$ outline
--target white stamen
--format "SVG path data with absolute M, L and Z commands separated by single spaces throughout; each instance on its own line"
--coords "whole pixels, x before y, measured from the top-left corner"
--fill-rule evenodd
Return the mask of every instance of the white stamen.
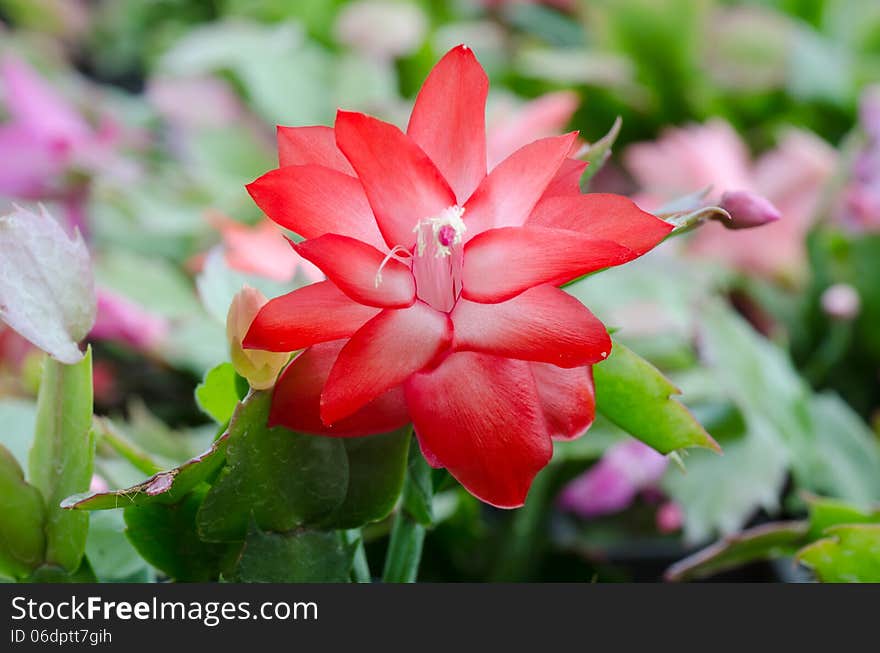
M 465 209 L 457 205 L 453 205 L 443 210 L 438 216 L 426 218 L 418 222 L 413 230 L 417 236 L 416 252 L 418 256 L 423 256 L 428 244 L 423 226 L 430 226 L 435 249 L 434 256 L 439 258 L 451 255 L 451 246 L 462 243 L 462 235 L 468 229 L 462 218 Z M 454 232 L 453 241 L 447 245 L 440 242 L 438 233 L 445 226 L 451 227 Z
M 412 255 L 406 248 L 400 245 L 397 245 L 385 256 L 377 271 L 374 282 L 374 287 L 378 288 L 378 287 L 382 282 L 382 271 L 386 264 L 392 259 L 402 262 L 404 262 L 407 257 L 411 257 Z

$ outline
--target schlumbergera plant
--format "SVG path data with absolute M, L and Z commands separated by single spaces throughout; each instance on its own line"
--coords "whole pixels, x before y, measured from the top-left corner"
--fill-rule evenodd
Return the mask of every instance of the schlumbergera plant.
M 4 265 L 3 299 L 4 320 L 49 353 L 40 390 L 38 432 L 27 480 L 12 456 L 0 458 L 0 503 L 28 518 L 0 524 L 0 572 L 15 579 L 91 577 L 85 545 L 89 511 L 123 508 L 129 541 L 150 564 L 177 581 L 370 581 L 361 528 L 377 521 L 391 526 L 383 576 L 386 581 L 415 581 L 424 537 L 433 522 L 433 490 L 453 478 L 484 503 L 511 509 L 523 506 L 534 478 L 553 457 L 553 441 L 577 438 L 588 430 L 597 412 L 664 455 L 692 446 L 719 447 L 673 394 L 677 391 L 653 366 L 610 338 L 605 326 L 561 285 L 641 256 L 672 234 L 725 211 L 693 201 L 685 210 L 656 217 L 622 196 L 581 192 L 608 153 L 615 132 L 589 147 L 574 133 L 539 139 L 488 168 L 484 114 L 489 80 L 470 49 L 459 45 L 436 65 L 419 93 L 406 131 L 366 115 L 339 110 L 334 127 L 278 127 L 279 166 L 247 186 L 251 196 L 271 220 L 298 235 L 292 247 L 327 278 L 268 301 L 256 289 L 244 288 L 230 306 L 227 327 L 232 362 L 213 368 L 197 391 L 199 406 L 217 422 L 217 436 L 210 450 L 174 469 L 159 471 L 92 414 L 90 360 L 75 348 L 93 322 L 94 293 L 64 294 L 52 285 L 61 277 L 20 275 L 26 266 Z M 124 490 L 88 491 L 96 432 L 150 478 Z M 46 283 L 45 330 L 34 326 L 24 303 L 34 283 Z M 69 241 L 56 224 L 53 240 L 77 248 L 76 259 L 91 279 L 82 240 Z M 24 212 L 1 220 L 0 238 L 13 231 L 23 217 L 47 225 Z M 32 260 L 52 259 L 52 254 L 36 252 Z M 85 296 L 82 311 L 69 303 Z

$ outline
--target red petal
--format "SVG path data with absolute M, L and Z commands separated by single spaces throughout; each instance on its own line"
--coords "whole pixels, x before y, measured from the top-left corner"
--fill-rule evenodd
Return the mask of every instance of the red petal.
M 529 289 L 508 301 L 493 304 L 477 303 L 460 298 L 450 316 L 454 326 L 454 349 L 460 351 L 476 351 L 514 359 L 545 362 L 567 368 L 595 363 L 605 359 L 611 348 L 611 340 L 604 325 L 579 301 L 567 293 L 548 284 Z
M 352 237 L 383 249 L 385 245 L 377 226 L 362 186 L 357 179 L 332 169 L 316 165 L 283 167 L 266 173 L 246 187 L 256 204 L 276 223 L 297 233 L 305 238 L 316 238 L 329 232 Z
M 340 340 L 316 345 L 303 352 L 284 371 L 275 386 L 269 420 L 270 427 L 279 425 L 297 431 L 343 437 L 358 436 L 387 432 L 401 427 L 410 422 L 401 385 L 393 388 L 382 394 L 352 415 L 329 427 L 322 422 L 320 416 L 320 399 L 322 390 L 332 367 L 345 341 Z
M 277 138 L 279 162 L 280 166 L 315 164 L 333 169 L 349 175 L 354 175 L 354 170 L 337 146 L 333 128 L 324 126 L 315 126 L 295 127 L 277 126 Z
M 557 173 L 544 192 L 542 199 L 563 195 L 581 195 L 580 182 L 582 176 L 587 167 L 587 162 L 575 159 L 567 158 L 560 167 Z
M 404 385 L 408 408 L 420 440 L 439 462 L 475 496 L 497 507 L 512 508 L 523 505 L 533 478 L 551 459 L 552 443 L 547 432 L 529 363 L 469 352 L 452 353 L 433 371 L 413 375 Z
M 290 352 L 319 343 L 350 336 L 377 314 L 379 310 L 352 301 L 330 282 L 326 281 L 309 285 L 271 300 L 262 307 L 253 321 L 243 342 L 244 348 L 281 352 Z
M 322 396 L 321 415 L 325 423 L 331 424 L 353 413 L 380 394 L 404 381 L 408 377 L 436 359 L 438 355 L 448 348 L 452 339 L 452 327 L 448 316 L 431 308 L 422 302 L 416 302 L 412 307 L 405 309 L 387 309 L 364 325 L 346 344 L 331 372 Z
M 368 198 L 380 230 L 390 248 L 399 245 L 409 248 L 415 241 L 414 227 L 422 219 L 439 214 L 444 209 L 456 203 L 455 195 L 430 158 L 409 138 L 394 126 L 363 114 L 338 111 L 335 130 L 338 145 L 356 170 Z
M 531 369 L 534 376 L 548 430 L 555 439 L 573 439 L 584 433 L 593 422 L 595 415 L 595 398 L 592 369 L 588 366 L 565 369 L 544 363 L 530 363 Z
M 488 78 L 471 50 L 460 44 L 448 53 L 437 63 L 422 86 L 415 103 L 407 130 L 408 134 L 432 160 L 454 190 L 460 204 L 464 203 L 486 175 L 486 153 L 485 108 L 488 89 Z
M 463 218 L 468 227 L 466 238 L 472 238 L 479 233 L 493 227 L 518 226 L 523 224 L 559 169 L 576 137 L 576 132 L 565 135 L 538 140 L 518 150 L 495 168 L 483 181 L 466 204 Z
M 554 197 L 543 199 L 535 208 L 526 225 L 578 231 L 593 238 L 613 241 L 630 249 L 638 255 L 644 254 L 664 239 L 673 228 L 671 224 L 641 210 L 629 199 L 620 195 L 595 193 L 577 196 Z
M 415 281 L 409 268 L 398 260 L 390 258 L 386 261 L 385 254 L 373 247 L 353 238 L 332 234 L 328 234 L 293 245 L 294 249 L 304 258 L 315 264 L 340 290 L 359 303 L 384 308 L 406 308 L 415 301 Z M 381 282 L 376 282 L 381 266 Z
M 529 226 L 528 227 L 492 229 L 477 236 L 465 246 L 463 273 L 463 297 L 480 302 L 495 303 L 509 299 L 529 288 L 546 283 L 558 285 L 593 271 L 623 263 L 636 257 L 635 253 L 623 246 L 607 240 L 599 240 L 578 232 Z

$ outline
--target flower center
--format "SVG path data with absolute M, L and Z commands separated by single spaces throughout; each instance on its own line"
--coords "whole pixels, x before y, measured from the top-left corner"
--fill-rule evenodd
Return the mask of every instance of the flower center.
M 412 255 L 412 269 L 416 284 L 418 298 L 440 311 L 450 312 L 461 293 L 462 259 L 463 254 L 462 237 L 467 228 L 462 218 L 464 208 L 454 205 L 443 210 L 439 215 L 420 220 L 413 229 L 416 236 L 416 245 Z

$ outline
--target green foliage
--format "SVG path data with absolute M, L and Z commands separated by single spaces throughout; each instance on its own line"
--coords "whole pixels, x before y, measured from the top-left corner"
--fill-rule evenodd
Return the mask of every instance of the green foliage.
M 196 400 L 200 409 L 217 423 L 222 425 L 229 422 L 240 399 L 236 379 L 236 373 L 231 363 L 223 363 L 208 371 L 203 381 L 196 389 Z
M 343 442 L 338 439 L 297 434 L 280 427 L 267 428 L 271 393 L 257 391 L 244 402 L 230 425 L 227 463 L 208 494 L 198 516 L 199 534 L 208 541 L 240 541 L 245 538 L 251 518 L 261 530 L 286 532 L 304 524 L 317 524 L 340 506 L 346 496 L 348 479 L 348 463 Z
M 812 569 L 822 582 L 868 582 L 875 583 L 880 582 L 880 525 L 876 524 L 837 525 L 825 530 L 828 536 L 815 542 L 801 550 L 797 556 L 798 560 Z
M 225 450 L 228 443 L 228 434 L 224 434 L 212 446 L 209 450 L 176 468 L 161 472 L 134 486 L 125 489 L 103 492 L 86 492 L 67 497 L 61 504 L 63 508 L 70 510 L 105 510 L 128 507 L 134 505 L 146 505 L 154 503 L 177 503 L 192 490 L 213 476 L 223 466 Z
M 79 568 L 85 548 L 88 525 L 88 515 L 64 510 L 60 503 L 68 496 L 88 489 L 92 478 L 95 444 L 92 430 L 92 360 L 90 349 L 83 360 L 73 365 L 66 365 L 46 357 L 38 398 L 35 435 L 29 461 L 29 480 L 41 493 L 46 503 L 45 535 L 46 539 L 45 561 L 71 572 Z
M 308 583 L 313 582 L 347 582 L 351 571 L 354 549 L 344 544 L 337 532 L 303 531 L 287 534 L 268 533 L 252 528 L 249 532 L 232 574 L 232 579 L 238 582 Z
M 0 445 L 0 575 L 16 578 L 25 577 L 43 561 L 46 542 L 44 527 L 46 509 L 42 497 L 37 489 L 25 482 L 22 470 L 10 452 L 4 447 Z
M 205 582 L 219 579 L 220 564 L 226 550 L 224 546 L 203 542 L 196 530 L 196 517 L 207 489 L 203 487 L 195 490 L 176 503 L 152 503 L 130 506 L 125 509 L 126 535 L 143 558 L 173 579 L 184 582 Z
M 759 559 L 770 559 L 793 555 L 801 544 L 808 529 L 804 522 L 784 522 L 760 526 L 735 535 L 727 536 L 723 540 L 672 566 L 665 574 L 666 579 L 672 581 L 687 581 L 701 578 L 734 568 Z
M 609 358 L 594 367 L 597 410 L 613 423 L 663 454 L 689 447 L 702 447 L 719 451 L 718 445 L 683 405 L 670 397 L 679 391 L 656 368 L 623 345 L 615 341 Z
M 343 440 L 348 462 L 348 481 L 345 499 L 322 524 L 322 528 L 343 529 L 357 528 L 370 522 L 381 520 L 391 512 L 400 496 L 406 471 L 407 454 L 412 436 L 410 427 L 405 427 L 395 432 L 359 438 L 350 438 Z
M 684 581 L 700 578 L 756 561 L 792 556 L 813 570 L 822 582 L 880 582 L 880 567 L 877 563 L 880 545 L 880 510 L 864 511 L 855 506 L 836 500 L 808 496 L 809 515 L 807 520 L 765 524 L 728 537 L 694 554 L 670 567 L 666 574 L 667 580 Z

